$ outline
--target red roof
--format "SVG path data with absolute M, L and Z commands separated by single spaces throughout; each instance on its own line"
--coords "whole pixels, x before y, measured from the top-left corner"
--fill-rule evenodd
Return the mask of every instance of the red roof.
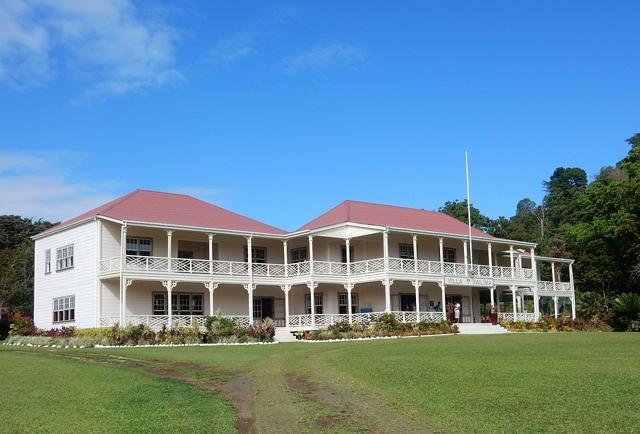
M 387 227 L 461 235 L 468 235 L 468 225 L 444 213 L 404 207 L 347 200 L 326 212 L 297 230 L 303 231 L 348 222 Z M 476 228 L 472 228 L 472 235 L 476 237 L 493 238 L 493 237 Z
M 102 216 L 124 221 L 133 221 L 181 226 L 190 226 L 204 228 L 233 230 L 237 231 L 276 234 L 284 234 L 285 231 L 249 218 L 187 195 L 160 192 L 145 190 L 136 190 L 130 193 L 53 227 L 43 233 L 47 233 L 96 216 Z

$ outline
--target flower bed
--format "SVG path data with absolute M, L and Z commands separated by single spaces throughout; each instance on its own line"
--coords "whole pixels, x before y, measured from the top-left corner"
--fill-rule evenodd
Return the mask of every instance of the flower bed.
M 79 329 L 72 327 L 64 327 L 59 329 L 39 330 L 29 327 L 24 328 L 22 333 L 14 333 L 4 342 L 10 345 L 17 344 L 24 345 L 58 347 L 132 346 L 169 345 L 226 344 L 272 342 L 275 330 L 272 319 L 264 319 L 261 324 L 253 326 L 241 326 L 236 322 L 219 314 L 208 318 L 205 322 L 206 326 L 204 331 L 196 325 L 192 327 L 163 328 L 158 331 L 154 331 L 145 325 L 131 325 L 124 327 L 115 326 L 107 328 L 93 328 Z
M 414 323 L 403 323 L 398 321 L 394 314 L 387 313 L 381 315 L 378 319 L 369 323 L 358 323 L 350 324 L 347 322 L 340 322 L 329 326 L 325 329 L 305 332 L 302 338 L 306 340 L 318 341 L 325 340 L 334 340 L 393 337 L 402 337 L 458 333 L 457 326 L 453 325 L 446 321 L 433 322 L 429 321 L 422 321 Z
M 499 324 L 506 329 L 513 332 L 605 332 L 612 331 L 612 328 L 603 321 L 593 320 L 589 321 L 577 319 L 576 320 L 566 317 L 553 318 L 547 316 L 536 322 L 512 321 L 503 320 Z

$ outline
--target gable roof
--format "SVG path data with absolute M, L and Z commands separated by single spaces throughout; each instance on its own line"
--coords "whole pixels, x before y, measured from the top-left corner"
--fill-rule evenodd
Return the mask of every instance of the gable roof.
M 204 228 L 274 234 L 285 234 L 283 230 L 233 212 L 187 195 L 144 190 L 139 189 L 132 192 L 53 227 L 42 233 L 46 234 L 97 216 L 103 216 L 122 221 L 132 221 Z
M 419 209 L 388 205 L 365 202 L 346 200 L 298 229 L 298 231 L 311 230 L 342 223 L 350 222 L 378 226 L 460 235 L 464 236 L 468 235 L 468 225 L 444 213 Z M 476 228 L 472 228 L 472 236 L 482 238 L 495 238 Z

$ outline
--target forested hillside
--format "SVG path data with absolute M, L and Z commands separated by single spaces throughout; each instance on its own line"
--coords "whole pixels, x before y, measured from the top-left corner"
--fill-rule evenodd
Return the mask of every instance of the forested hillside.
M 516 206 L 515 215 L 509 218 L 503 217 L 492 219 L 484 215 L 476 208 L 472 209 L 472 224 L 495 236 L 538 243 L 538 254 L 556 257 L 571 257 L 576 260 L 575 271 L 577 291 L 595 291 L 605 297 L 624 292 L 640 292 L 640 133 L 626 140 L 631 148 L 627 156 L 613 166 L 604 166 L 596 176 L 589 182 L 587 173 L 581 168 L 558 167 L 543 185 L 546 194 L 540 205 L 528 198 L 521 199 Z M 446 202 L 440 210 L 466 222 L 467 218 L 466 201 Z M 543 270 L 547 275 L 550 270 Z

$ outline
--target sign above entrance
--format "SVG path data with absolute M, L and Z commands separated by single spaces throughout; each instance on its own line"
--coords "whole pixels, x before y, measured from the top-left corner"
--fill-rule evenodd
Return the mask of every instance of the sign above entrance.
M 469 277 L 459 277 L 445 276 L 444 281 L 445 285 L 466 286 L 491 287 L 495 286 L 493 278 Z

